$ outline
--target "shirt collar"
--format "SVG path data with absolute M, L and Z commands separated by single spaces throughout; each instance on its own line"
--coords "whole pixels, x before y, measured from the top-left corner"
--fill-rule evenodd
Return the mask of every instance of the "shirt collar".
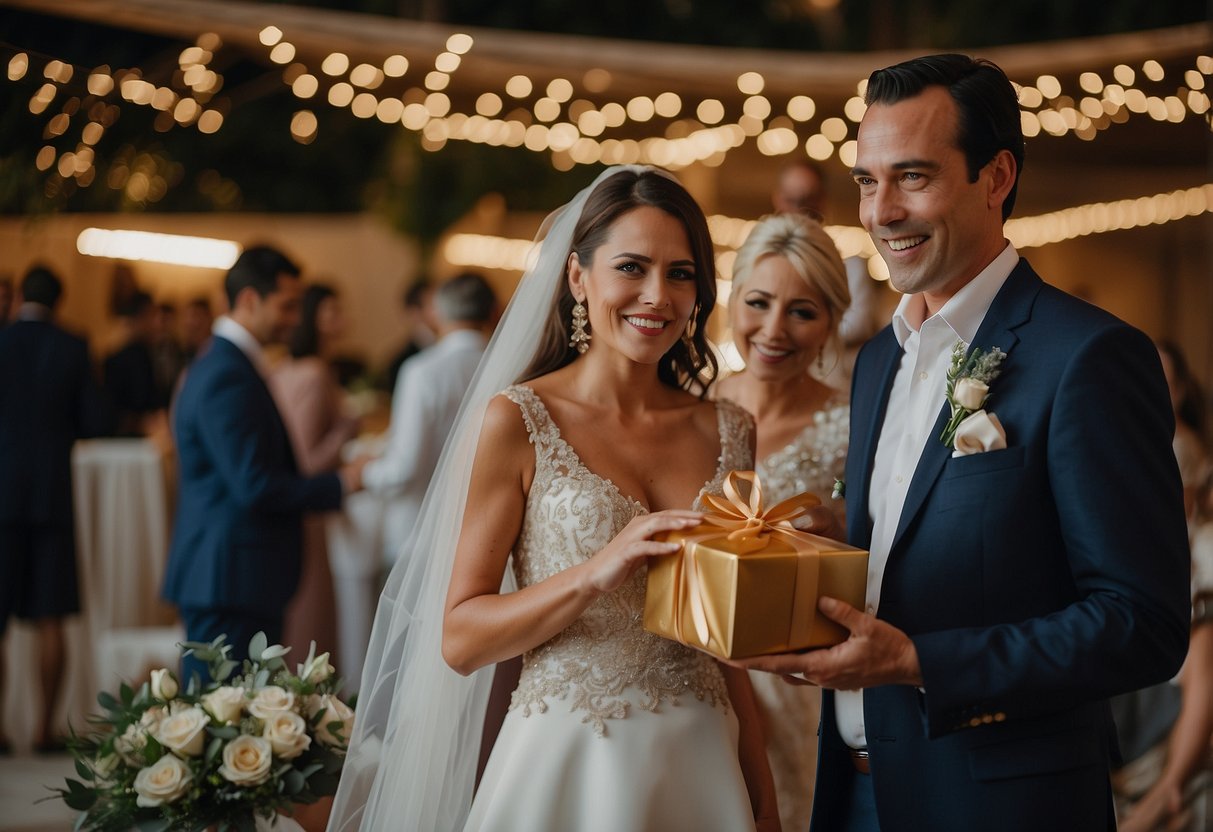
M 953 295 L 931 319 L 938 318 L 967 344 L 971 344 L 991 304 L 1020 259 L 1015 247 L 1008 242 L 1000 254 L 993 260 L 974 278 Z M 921 318 L 925 302 L 921 293 L 902 296 L 893 316 L 892 327 L 900 346 L 905 347 L 906 342 L 916 329 L 910 320 Z
M 15 319 L 22 321 L 50 321 L 52 312 L 51 309 L 43 304 L 28 301 L 23 303 L 19 308 Z
M 216 319 L 212 328 L 213 335 L 223 338 L 233 343 L 247 357 L 259 374 L 263 377 L 267 377 L 268 367 L 261 344 L 257 340 L 247 329 L 228 316 L 224 315 Z
M 458 329 L 450 331 L 447 335 L 440 339 L 438 343 L 445 345 L 447 349 L 463 345 L 471 346 L 472 345 L 482 346 L 486 343 L 486 339 L 481 331 L 474 329 Z

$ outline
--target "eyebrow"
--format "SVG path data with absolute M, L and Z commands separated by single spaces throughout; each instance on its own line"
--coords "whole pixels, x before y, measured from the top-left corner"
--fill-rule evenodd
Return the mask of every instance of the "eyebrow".
M 923 159 L 910 159 L 894 163 L 891 167 L 895 170 L 916 170 L 923 169 L 935 171 L 940 169 L 940 163 Z M 867 176 L 871 175 L 869 170 L 857 166 L 852 168 L 850 172 L 852 176 Z
M 654 260 L 646 255 L 628 252 L 622 252 L 611 257 L 615 260 L 622 259 L 632 259 L 641 261 L 647 263 L 652 263 Z M 695 264 L 693 260 L 685 259 L 683 260 L 671 261 L 671 265 L 678 266 L 690 266 L 694 267 Z
M 748 293 L 755 293 L 765 298 L 770 298 L 774 297 L 774 294 L 758 288 L 744 290 Z M 820 305 L 817 301 L 810 297 L 793 297 L 791 301 L 793 303 L 804 302 L 812 304 L 816 306 Z

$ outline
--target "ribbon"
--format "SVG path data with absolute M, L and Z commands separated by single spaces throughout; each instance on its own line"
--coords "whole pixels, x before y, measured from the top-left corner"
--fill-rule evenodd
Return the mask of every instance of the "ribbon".
M 730 471 L 724 482 L 724 498 L 705 494 L 703 500 L 715 512 L 706 514 L 700 528 L 682 536 L 685 549 L 673 564 L 672 621 L 675 636 L 681 643 L 690 643 L 684 635 L 681 611 L 685 599 L 690 608 L 692 621 L 699 644 L 708 648 L 712 632 L 721 632 L 720 623 L 712 605 L 706 603 L 698 554 L 698 543 L 719 538 L 722 529 L 733 553 L 743 555 L 766 548 L 772 535 L 784 538 L 799 552 L 818 552 L 817 547 L 792 525 L 791 521 L 822 502 L 810 493 L 800 494 L 764 510 L 760 481 L 754 471 Z M 793 643 L 806 636 L 813 619 L 820 564 L 818 558 L 798 557 L 794 604 L 789 625 L 789 642 Z M 750 486 L 748 499 L 741 495 L 739 482 L 748 482 Z

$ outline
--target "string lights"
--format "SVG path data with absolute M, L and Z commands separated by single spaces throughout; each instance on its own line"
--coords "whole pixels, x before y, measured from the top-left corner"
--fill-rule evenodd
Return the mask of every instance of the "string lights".
M 1009 220 L 1004 227 L 1006 236 L 1017 249 L 1038 247 L 1073 238 L 1164 223 L 1213 212 L 1213 183 L 1201 186 L 1132 199 L 1082 205 L 1060 211 Z M 445 245 L 442 256 L 455 266 L 523 271 L 533 255 L 533 241 L 464 233 L 451 235 Z M 726 304 L 735 253 L 757 222 L 720 215 L 708 217 L 709 230 L 717 250 L 717 270 L 720 281 L 717 303 Z M 888 273 L 867 232 L 859 226 L 827 226 L 826 230 L 837 246 L 843 259 L 855 256 L 867 259 L 870 274 L 876 279 L 888 280 Z
M 453 140 L 526 149 L 548 155 L 555 169 L 568 170 L 578 165 L 648 163 L 676 170 L 693 165 L 720 166 L 730 152 L 751 142 L 760 154 L 775 157 L 802 153 L 818 162 L 834 159 L 848 168 L 855 161 L 855 137 L 865 109 L 863 79 L 837 112 L 807 94 L 781 95 L 756 71 L 740 72 L 731 86 L 710 96 L 692 97 L 666 88 L 612 97 L 613 74 L 602 67 L 543 79 L 515 73 L 480 89 L 460 80 L 462 70 L 478 59 L 474 37 L 454 31 L 440 50 L 427 56 L 394 54 L 359 61 L 340 51 L 317 57 L 304 55 L 282 27 L 267 24 L 255 36 L 265 62 L 281 68 L 281 81 L 300 104 L 287 125 L 292 138 L 303 145 L 314 142 L 320 128 L 319 108 L 347 109 L 355 118 L 372 119 L 416 133 L 424 150 L 437 151 Z M 56 58 L 16 52 L 7 63 L 7 78 L 14 83 L 38 72 L 41 82 L 28 102 L 31 115 L 43 119 L 46 144 L 36 155 L 36 166 L 48 175 L 48 189 L 89 186 L 97 177 L 97 146 L 126 105 L 155 109 L 155 130 L 191 127 L 207 135 L 222 129 L 230 105 L 218 97 L 225 78 L 213 68 L 215 53 L 224 47 L 218 35 L 206 32 L 181 52 L 171 78 L 151 78 L 137 67 L 113 70 L 107 65 L 84 70 Z M 1182 59 L 1119 62 L 1111 55 L 1105 65 L 1018 80 L 1022 126 L 1029 140 L 1072 135 L 1085 142 L 1135 118 L 1175 125 L 1194 118 L 1213 125 L 1209 86 L 1213 57 L 1201 54 Z M 856 235 L 847 233 L 839 242 L 850 251 L 867 251 Z

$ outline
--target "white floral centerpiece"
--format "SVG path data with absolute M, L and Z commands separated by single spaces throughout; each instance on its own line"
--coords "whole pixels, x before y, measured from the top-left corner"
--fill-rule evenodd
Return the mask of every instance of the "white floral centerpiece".
M 182 649 L 207 663 L 213 682 L 201 687 L 195 677 L 184 692 L 171 670 L 158 669 L 137 689 L 122 683 L 118 696 L 102 691 L 97 698 L 105 713 L 90 720 L 99 728 L 88 736 L 73 735 L 69 744 L 79 779 L 66 778 L 66 788 L 55 790 L 68 806 L 81 812 L 74 829 L 153 832 L 168 830 L 253 830 L 260 820 L 272 822 L 278 813 L 335 793 L 354 717 L 353 710 L 336 696 L 341 684 L 328 660 L 329 654 L 316 655 L 314 642 L 305 662 L 292 674 L 284 658 L 290 648 L 268 644 L 264 633 L 258 633 L 249 644 L 249 659 L 241 664 L 229 658 L 231 649 L 222 635 L 212 643 L 184 643 Z

